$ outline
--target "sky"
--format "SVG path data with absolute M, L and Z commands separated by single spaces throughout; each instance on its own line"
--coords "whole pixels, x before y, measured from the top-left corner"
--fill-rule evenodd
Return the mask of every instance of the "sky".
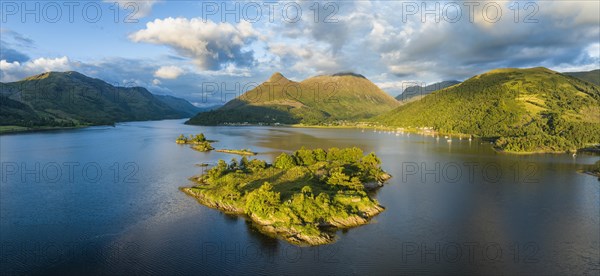
M 10 82 L 48 71 L 77 71 L 119 86 L 142 86 L 154 93 L 182 97 L 199 106 L 220 104 L 266 80 L 275 72 L 280 72 L 290 79 L 299 81 L 312 76 L 342 72 L 355 72 L 365 76 L 391 95 L 398 95 L 405 87 L 417 84 L 429 84 L 445 80 L 463 80 L 492 69 L 510 67 L 522 68 L 543 66 L 558 71 L 586 71 L 600 68 L 600 1 L 519 1 L 505 2 L 483 1 L 454 2 L 438 1 L 285 1 L 150 1 L 107 0 L 103 1 L 4 1 L 0 2 L 0 82 Z

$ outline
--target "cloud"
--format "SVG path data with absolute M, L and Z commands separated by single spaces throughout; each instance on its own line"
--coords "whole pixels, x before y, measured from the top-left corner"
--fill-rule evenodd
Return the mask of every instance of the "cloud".
M 17 61 L 10 62 L 6 60 L 0 60 L 0 80 L 3 82 L 16 81 L 26 77 L 51 71 L 69 71 L 76 67 L 77 63 L 71 62 L 66 56 L 58 58 L 39 58 L 22 63 Z
M 29 60 L 29 56 L 16 50 L 7 47 L 3 45 L 5 43 L 0 43 L 0 47 L 2 47 L 2 49 L 0 52 L 0 60 L 3 60 L 9 62 L 25 62 Z
M 454 23 L 442 20 L 438 24 L 431 15 L 423 22 L 420 14 L 408 18 L 408 22 L 402 22 L 393 12 L 401 9 L 392 7 L 396 3 L 378 2 L 373 4 L 376 16 L 372 21 L 363 23 L 372 25 L 370 34 L 359 33 L 349 34 L 354 38 L 365 36 L 363 48 L 378 54 L 380 58 L 379 63 L 387 65 L 387 71 L 393 74 L 400 79 L 419 79 L 425 82 L 432 82 L 447 79 L 462 79 L 497 67 L 523 67 L 546 66 L 552 69 L 569 68 L 591 68 L 600 66 L 598 58 L 594 58 L 594 48 L 600 36 L 598 25 L 600 16 L 597 12 L 599 4 L 588 2 L 584 5 L 575 5 L 562 1 L 539 1 L 534 3 L 539 11 L 533 15 L 534 23 L 525 23 L 524 19 L 529 13 L 522 10 L 517 22 L 514 18 L 514 13 L 509 6 L 514 2 L 498 2 L 503 12 L 502 19 L 495 23 L 488 22 L 481 15 L 484 2 L 475 10 L 474 22 L 471 24 L 464 8 L 462 19 Z M 521 2 L 521 9 L 525 8 Z
M 148 16 L 151 12 L 154 5 L 160 1 L 154 0 L 135 1 L 129 0 L 104 0 L 104 2 L 112 4 L 113 3 L 117 3 L 121 9 L 127 10 L 129 19 L 136 20 Z
M 551 19 L 556 24 L 560 25 L 565 28 L 574 28 L 580 26 L 585 26 L 594 25 L 597 27 L 600 23 L 600 16 L 598 11 L 600 10 L 600 2 L 596 1 L 573 1 L 577 4 L 561 1 L 546 1 L 537 4 L 540 5 L 539 12 L 543 17 Z
M 2 36 L 2 41 L 9 44 L 14 45 L 18 47 L 33 47 L 35 43 L 32 39 L 19 33 L 9 29 L 4 28 L 0 28 L 0 33 Z
M 26 37 L 19 33 L 5 28 L 0 28 L 0 60 L 4 60 L 8 62 L 13 62 L 17 61 L 21 63 L 28 61 L 30 59 L 29 55 L 23 52 L 22 49 L 29 49 L 34 46 L 34 42 L 31 38 Z
M 278 62 L 284 71 L 288 73 L 292 71 L 299 73 L 301 79 L 313 75 L 336 73 L 342 71 L 347 71 L 352 69 L 352 65 L 343 60 L 335 54 L 326 46 L 320 43 L 312 42 L 306 42 L 304 43 L 273 43 L 268 45 L 269 51 L 276 56 L 275 62 Z
M 589 1 L 573 3 L 562 1 L 534 1 L 539 10 L 532 16 L 538 23 L 524 23 L 524 19 L 533 9 L 524 10 L 525 2 L 520 2 L 519 22 L 514 21 L 514 10 L 507 6 L 515 2 L 497 2 L 503 10 L 502 20 L 495 23 L 487 22 L 481 15 L 484 1 L 476 9 L 472 23 L 462 2 L 457 2 L 462 8 L 462 18 L 457 22 L 435 22 L 432 15 L 426 16 L 424 23 L 420 13 L 402 20 L 402 1 L 350 1 L 328 2 L 338 6 L 333 16 L 338 22 L 323 22 L 333 9 L 324 9 L 325 3 L 321 3 L 320 13 L 315 23 L 313 1 L 299 2 L 305 12 L 299 22 L 291 23 L 278 20 L 282 5 L 275 9 L 276 22 L 268 22 L 268 16 L 263 15 L 263 20 L 252 24 L 244 21 L 240 23 L 210 21 L 199 18 L 168 18 L 153 19 L 144 25 L 129 25 L 134 28 L 128 37 L 130 41 L 155 45 L 138 59 L 115 56 L 99 60 L 74 61 L 54 58 L 63 48 L 37 50 L 31 38 L 2 28 L 1 80 L 15 80 L 51 69 L 56 70 L 74 70 L 118 84 L 131 83 L 144 86 L 154 92 L 172 91 L 172 95 L 181 96 L 198 102 L 206 99 L 201 96 L 203 82 L 225 83 L 229 89 L 236 82 L 262 82 L 277 70 L 292 79 L 301 80 L 314 75 L 348 71 L 352 71 L 365 75 L 388 91 L 400 91 L 407 81 L 431 83 L 451 79 L 461 80 L 497 67 L 525 67 L 544 66 L 561 71 L 576 71 L 594 69 L 600 67 L 600 28 L 599 1 Z M 138 15 L 148 16 L 157 1 L 133 1 L 140 4 Z M 185 5 L 175 5 L 164 12 L 186 15 Z M 118 1 L 123 9 L 127 0 Z M 143 56 L 147 53 L 156 54 L 158 49 L 158 56 Z M 134 49 L 140 46 L 129 42 Z M 165 8 L 171 2 L 163 1 Z M 439 2 L 442 6 L 449 3 Z
M 176 66 L 163 66 L 161 67 L 155 71 L 154 76 L 158 78 L 167 79 L 175 79 L 179 77 L 180 75 L 184 73 L 184 70 Z
M 195 65 L 202 70 L 218 70 L 224 68 L 229 64 L 234 64 L 241 67 L 248 67 L 254 64 L 253 51 L 244 48 L 257 38 L 257 34 L 250 23 L 243 21 L 236 25 L 228 23 L 216 23 L 198 18 L 189 19 L 185 18 L 170 18 L 158 19 L 146 24 L 146 28 L 133 33 L 128 37 L 135 42 L 142 42 L 168 46 L 181 56 L 192 59 Z

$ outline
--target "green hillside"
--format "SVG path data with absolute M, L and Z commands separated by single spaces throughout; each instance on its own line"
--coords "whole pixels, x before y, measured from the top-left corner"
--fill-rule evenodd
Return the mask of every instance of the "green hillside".
M 312 125 L 342 120 L 359 120 L 375 116 L 391 110 L 398 105 L 397 101 L 361 75 L 349 73 L 313 77 L 300 82 L 291 81 L 279 73 L 275 73 L 269 80 L 229 102 L 217 110 L 201 113 L 191 119 L 186 123 L 201 125 L 215 125 L 231 123 L 247 123 L 254 124 L 261 123 L 272 124 L 276 123 L 287 124 L 303 123 Z
M 600 85 L 600 69 L 596 69 L 596 70 L 580 72 L 568 72 L 562 73 L 565 75 L 571 76 L 597 85 Z
M 168 95 L 155 95 L 155 97 L 166 104 L 174 110 L 176 110 L 183 115 L 187 117 L 191 117 L 195 115 L 202 110 L 202 109 L 192 104 L 188 101 L 184 99 Z
M 416 97 L 423 96 L 427 95 L 438 90 L 440 90 L 460 83 L 460 81 L 452 80 L 444 81 L 425 86 L 421 86 L 417 85 L 408 87 L 399 95 L 396 98 L 397 100 L 402 101 L 408 101 Z
M 185 118 L 188 113 L 176 110 L 157 98 L 143 87 L 115 87 L 99 79 L 91 78 L 76 72 L 48 72 L 11 83 L 0 83 L 0 97 L 2 109 L 0 113 L 0 125 L 6 126 L 43 127 L 63 127 L 110 124 L 123 121 L 151 120 L 173 118 Z
M 529 69 L 498 69 L 473 77 L 462 83 L 433 93 L 417 101 L 402 106 L 386 114 L 376 117 L 374 121 L 390 126 L 405 127 L 431 127 L 442 133 L 472 134 L 481 137 L 494 139 L 497 149 L 513 152 L 557 152 L 582 148 L 587 145 L 600 143 L 600 86 L 558 73 L 545 68 L 533 68 Z

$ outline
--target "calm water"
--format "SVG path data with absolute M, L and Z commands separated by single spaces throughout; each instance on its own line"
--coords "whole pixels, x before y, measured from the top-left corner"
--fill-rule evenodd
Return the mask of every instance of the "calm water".
M 183 125 L 181 120 L 125 123 L 113 127 L 97 127 L 75 130 L 1 136 L 0 228 L 2 273 L 153 274 L 308 274 L 429 274 L 433 273 L 472 274 L 515 274 L 598 275 L 600 271 L 600 182 L 595 178 L 576 171 L 600 158 L 592 155 L 550 155 L 518 156 L 495 153 L 487 143 L 454 139 L 453 143 L 419 135 L 404 136 L 351 129 L 309 129 L 266 127 L 200 127 Z M 201 205 L 177 189 L 191 184 L 187 178 L 202 171 L 195 164 L 237 157 L 216 152 L 201 153 L 173 143 L 177 135 L 204 132 L 208 138 L 218 140 L 215 148 L 249 148 L 260 153 L 257 157 L 271 160 L 276 154 L 302 147 L 360 146 L 367 152 L 374 151 L 382 159 L 383 168 L 395 177 L 374 195 L 387 209 L 368 225 L 338 233 L 339 240 L 334 244 L 317 247 L 298 247 L 258 234 L 244 219 L 225 215 Z

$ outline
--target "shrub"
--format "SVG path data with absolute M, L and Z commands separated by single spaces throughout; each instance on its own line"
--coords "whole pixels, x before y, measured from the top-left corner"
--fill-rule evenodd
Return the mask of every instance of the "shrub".
M 275 159 L 274 166 L 277 168 L 286 170 L 291 168 L 297 165 L 293 157 L 285 153 L 282 153 Z

